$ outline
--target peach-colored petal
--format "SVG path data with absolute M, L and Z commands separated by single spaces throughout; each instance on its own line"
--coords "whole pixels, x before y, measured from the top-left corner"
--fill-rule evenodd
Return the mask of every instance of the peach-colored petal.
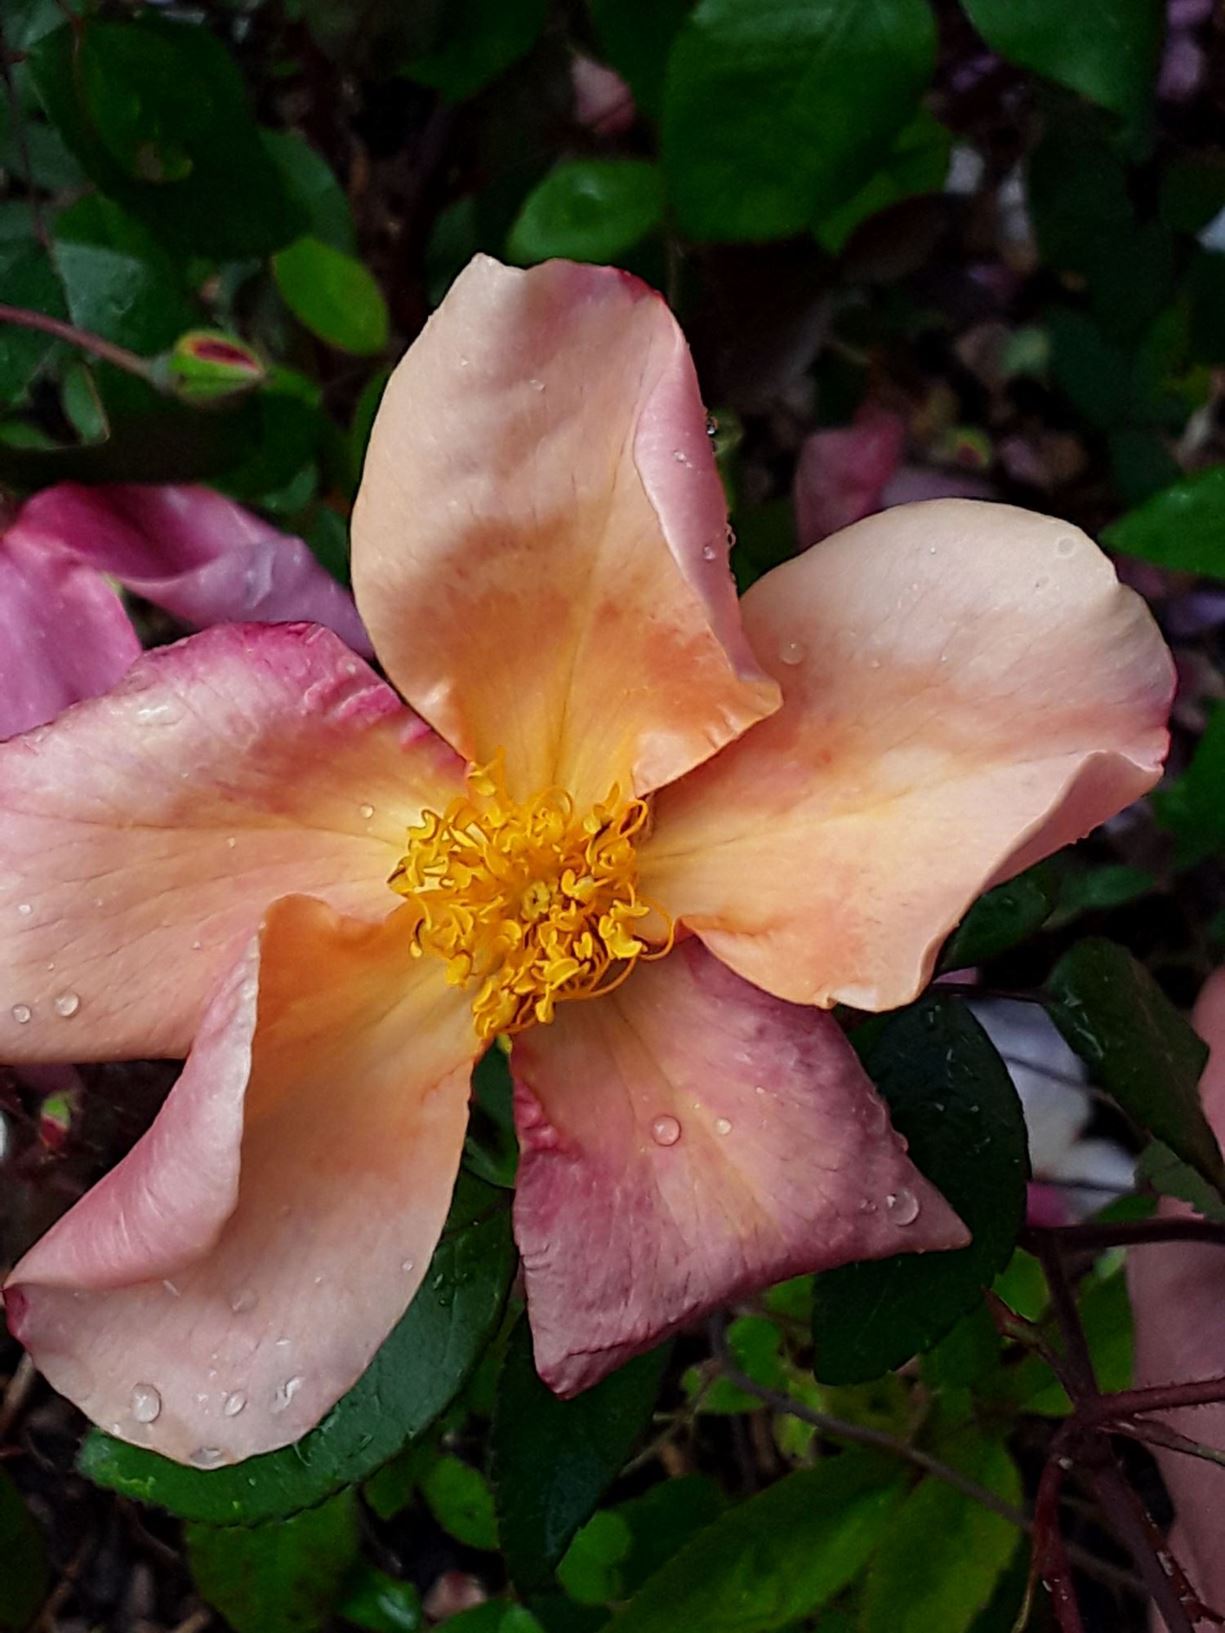
M 0 740 L 45 723 L 76 701 L 99 694 L 115 684 L 140 652 L 140 641 L 117 595 L 100 575 L 60 554 L 49 552 L 13 528 L 0 537 Z
M 554 1023 L 518 1037 L 511 1058 L 522 1152 L 514 1212 L 539 1372 L 555 1390 L 572 1394 L 714 1307 L 785 1277 L 865 1258 L 961 1246 L 969 1239 L 959 1219 L 910 1162 L 852 1048 L 828 1014 L 776 1000 L 742 981 L 691 939 L 660 963 L 640 966 L 619 991 L 591 1003 L 565 1005 Z
M 385 882 L 399 855 L 405 827 L 424 805 L 443 805 L 455 789 L 458 761 L 335 636 L 316 625 L 224 626 L 144 656 L 112 694 L 79 705 L 51 725 L 0 746 L 0 1057 L 10 1063 L 185 1054 L 206 995 L 249 937 L 269 901 L 293 891 L 314 893 L 363 918 L 382 918 L 396 903 Z
M 684 337 L 662 301 L 636 280 L 609 269 L 554 262 L 521 272 L 479 256 L 462 275 L 393 375 L 375 423 L 353 521 L 353 575 L 359 606 L 386 669 L 407 698 L 463 755 L 483 762 L 505 747 L 512 791 L 520 798 L 556 782 L 582 803 L 602 798 L 615 777 L 643 792 L 674 779 L 777 705 L 777 689 L 759 669 L 744 640 L 727 560 L 726 510 Z
M 1154 1386 L 1225 1375 L 1225 1251 L 1213 1244 L 1173 1243 L 1135 1248 L 1129 1256 L 1128 1274 L 1135 1321 L 1135 1381 L 1138 1386 Z M 1225 1469 L 1201 1459 L 1159 1450 L 1155 1452 L 1176 1510 L 1176 1526 L 1170 1542 L 1203 1602 L 1225 1615 L 1225 1552 L 1222 1548 L 1221 1514 L 1225 1511 Z M 1204 1110 L 1219 1139 L 1225 1140 L 1225 969 L 1219 969 L 1206 982 L 1195 1009 L 1194 1023 L 1211 1051 L 1200 1087 Z M 1225 1408 L 1224 1404 L 1164 1413 L 1160 1419 L 1180 1433 L 1225 1452 Z M 1161 1203 L 1165 1216 L 1191 1216 L 1192 1209 L 1173 1201 Z
M 470 1064 L 478 1049 L 467 1006 L 435 962 L 413 958 L 403 910 L 376 926 L 341 918 L 318 900 L 292 896 L 271 906 L 261 933 L 222 981 L 182 1076 L 154 1125 L 123 1162 L 35 1245 L 12 1273 L 5 1296 L 10 1323 L 49 1380 L 110 1432 L 173 1457 L 210 1467 L 287 1444 L 304 1434 L 360 1375 L 422 1281 L 446 1215 L 464 1134 Z
M 1169 655 L 1142 600 L 1118 584 L 1109 562 L 1082 533 L 1065 523 L 1002 505 L 949 499 L 902 507 L 858 523 L 767 575 L 744 598 L 745 625 L 759 655 L 785 690 L 781 711 L 657 799 L 655 835 L 642 851 L 643 890 L 695 930 L 715 953 L 750 981 L 794 1001 L 885 1009 L 911 1000 L 928 980 L 940 943 L 980 892 L 1085 833 L 1151 788 L 1160 774 L 1174 676 Z

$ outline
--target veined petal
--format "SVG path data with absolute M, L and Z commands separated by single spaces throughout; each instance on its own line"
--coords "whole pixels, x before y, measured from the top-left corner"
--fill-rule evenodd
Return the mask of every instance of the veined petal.
M 314 625 L 220 627 L 142 657 L 114 693 L 78 706 L 51 725 L 0 746 L 0 1057 L 15 1063 L 185 1054 L 207 995 L 253 931 L 270 900 L 294 891 L 314 893 L 361 918 L 383 918 L 395 904 L 385 882 L 400 854 L 405 826 L 426 806 L 441 808 L 460 784 L 457 760 L 333 634 Z
M 112 1433 L 176 1459 L 210 1467 L 285 1445 L 303 1435 L 359 1377 L 419 1286 L 444 1223 L 464 1137 L 471 1060 L 478 1051 L 468 1007 L 432 961 L 412 958 L 405 909 L 376 926 L 341 918 L 319 901 L 294 896 L 271 906 L 261 933 L 222 981 L 183 1074 L 155 1123 L 126 1159 L 40 1240 L 12 1272 L 4 1295 L 9 1324 L 51 1383 Z
M 859 1259 L 965 1245 L 968 1233 L 947 1204 L 907 1158 L 883 1105 L 834 1020 L 823 1012 L 781 1002 L 743 982 L 691 939 L 659 963 L 639 967 L 620 990 L 596 1002 L 563 1006 L 553 1024 L 517 1037 L 511 1057 L 522 1155 L 514 1206 L 538 1370 L 554 1390 L 570 1395 L 712 1308 L 786 1277 Z
M 119 598 L 100 575 L 27 539 L 16 525 L 0 536 L 0 740 L 46 723 L 76 701 L 103 693 L 117 682 L 140 652 L 140 642 Z
M 193 627 L 204 628 L 220 622 L 312 621 L 330 628 L 355 651 L 367 657 L 372 650 L 350 594 L 322 567 L 303 539 L 284 534 L 241 505 L 204 486 L 189 484 L 116 484 L 93 487 L 64 482 L 34 495 L 23 507 L 14 528 L 27 540 L 48 550 L 68 552 L 74 559 L 115 577 L 133 591 Z
M 563 785 L 582 806 L 605 796 L 613 779 L 641 794 L 683 774 L 777 705 L 777 692 L 745 644 L 727 561 L 726 510 L 684 337 L 662 301 L 636 280 L 613 270 L 555 262 L 520 272 L 479 256 L 460 277 L 390 380 L 374 428 L 353 520 L 353 574 L 359 605 L 386 669 L 406 697 L 464 756 L 484 762 L 504 747 L 512 792 L 521 799 L 548 785 Z
M 858 523 L 759 580 L 744 599 L 745 625 L 759 655 L 784 687 L 780 712 L 657 799 L 655 834 L 641 850 L 643 892 L 693 928 L 718 956 L 751 981 L 793 1001 L 887 1009 L 911 1000 L 928 980 L 940 945 L 978 893 L 1086 833 L 1154 786 L 1167 748 L 1166 719 L 1174 685 L 1171 659 L 1142 600 L 1119 585 L 1108 561 L 1082 533 L 1064 522 L 984 501 L 948 500 L 905 506 Z

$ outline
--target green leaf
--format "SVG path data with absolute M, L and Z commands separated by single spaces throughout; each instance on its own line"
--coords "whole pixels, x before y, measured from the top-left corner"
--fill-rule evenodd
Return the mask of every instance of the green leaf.
M 626 1592 L 633 1592 L 680 1550 L 697 1533 L 717 1520 L 728 1505 L 719 1484 L 705 1475 L 682 1475 L 656 1484 L 639 1497 L 621 1504 L 613 1511 L 629 1525 L 633 1544 L 622 1566 L 622 1577 Z
M 1187 768 L 1171 785 L 1153 795 L 1153 807 L 1160 823 L 1178 838 L 1181 861 L 1193 861 L 1225 848 L 1225 707 L 1218 703 L 1210 712 L 1206 726 Z
M 729 1354 L 738 1369 L 755 1382 L 767 1388 L 776 1389 L 786 1388 L 786 1373 L 781 1355 L 782 1333 L 777 1324 L 765 1316 L 747 1315 L 733 1320 L 727 1328 L 726 1343 Z M 682 1382 L 686 1392 L 701 1413 L 735 1414 L 762 1409 L 761 1398 L 737 1387 L 726 1378 L 717 1376 L 711 1382 L 707 1368 L 695 1365 L 686 1371 Z
M 646 1583 L 609 1623 L 610 1633 L 675 1633 L 678 1628 L 702 1629 L 702 1633 L 768 1633 L 816 1610 L 850 1584 L 878 1548 L 896 1514 L 903 1488 L 894 1463 L 854 1450 L 836 1456 L 812 1469 L 793 1473 L 727 1513 L 696 1536 Z
M 508 257 L 519 265 L 529 265 L 556 256 L 591 262 L 614 262 L 661 222 L 664 205 L 664 182 L 656 164 L 632 159 L 581 159 L 559 163 L 525 199 L 507 240 Z
M 11 239 L 0 241 L 0 284 L 6 304 L 61 318 L 68 316 L 61 287 L 46 251 L 34 240 Z M 11 403 L 23 395 L 30 382 L 55 343 L 53 338 L 43 333 L 0 321 L 0 403 Z
M 972 1244 L 960 1250 L 850 1264 L 814 1277 L 814 1372 L 823 1383 L 853 1383 L 869 1380 L 933 1346 L 978 1299 L 1009 1258 L 1024 1217 L 1028 1163 L 1026 1134 L 1021 1107 L 1008 1072 L 978 1022 L 962 1003 L 935 994 L 884 1022 L 865 1049 L 865 1066 L 888 1103 L 894 1127 L 907 1140 L 914 1163 L 941 1191 L 973 1234 Z
M 1160 181 L 1160 214 L 1171 227 L 1188 234 L 1197 234 L 1225 208 L 1225 164 L 1219 154 L 1209 153 L 1171 161 L 1162 170 Z
M 1079 0 L 1070 7 L 1061 0 L 962 0 L 963 7 L 989 46 L 1010 61 L 1065 86 L 1131 121 L 1143 115 L 1151 103 L 1164 33 L 1164 0 Z
M 1136 1177 L 1138 1182 L 1147 1182 L 1157 1192 L 1189 1204 L 1204 1217 L 1219 1223 L 1225 1223 L 1225 1202 L 1217 1189 L 1210 1185 L 1191 1167 L 1180 1159 L 1162 1141 L 1154 1140 L 1147 1145 L 1137 1163 Z
M 925 0 L 756 0 L 702 0 L 680 29 L 670 58 L 663 109 L 662 154 L 671 196 L 681 230 L 697 240 L 761 240 L 797 233 L 855 194 L 885 157 L 895 136 L 913 117 L 935 61 L 935 26 Z
M 148 357 L 171 345 L 175 338 L 198 321 L 199 313 L 187 294 L 180 269 L 143 224 L 111 201 L 96 195 L 82 199 L 59 214 L 54 225 L 53 256 L 66 293 L 71 319 L 78 327 L 101 335 Z
M 1164 567 L 1225 578 L 1225 464 L 1189 476 L 1164 490 L 1104 529 L 1102 541 L 1111 551 L 1153 562 Z
M 26 59 L 34 84 L 50 120 L 91 179 L 111 199 L 139 218 L 157 237 L 180 252 L 225 258 L 263 255 L 281 247 L 299 233 L 305 222 L 266 151 L 248 108 L 243 80 L 225 49 L 204 26 L 146 15 L 114 23 L 87 18 L 77 32 L 67 24 L 39 40 Z
M 953 135 L 925 109 L 920 108 L 914 119 L 897 135 L 885 163 L 850 199 L 819 221 L 815 229 L 818 241 L 833 254 L 839 253 L 858 226 L 879 212 L 905 199 L 942 190 L 948 171 Z
M 963 1633 L 988 1603 L 1018 1544 L 1018 1531 L 1008 1521 L 946 1483 L 929 1477 L 910 1494 L 890 1525 L 867 1580 L 860 1622 L 861 1633 Z M 940 1450 L 940 1457 L 1017 1508 L 1023 1495 L 1017 1470 L 1004 1444 L 971 1431 Z
M 271 263 L 276 284 L 286 304 L 303 325 L 331 346 L 363 356 L 385 348 L 390 333 L 387 307 L 376 280 L 363 263 L 315 237 L 305 236 L 278 253 Z
M 614 1510 L 605 1510 L 598 1513 L 579 1531 L 557 1567 L 558 1581 L 572 1600 L 585 1605 L 607 1604 L 624 1597 L 622 1566 L 632 1550 L 632 1534 L 626 1520 Z
M 447 1633 L 545 1633 L 539 1621 L 525 1607 L 498 1601 L 490 1601 L 446 1620 Z
M 402 69 L 409 77 L 438 90 L 450 101 L 466 100 L 530 51 L 548 16 L 549 0 L 449 0 L 435 11 L 436 33 L 430 50 L 414 57 Z
M 455 1397 L 482 1354 L 500 1318 L 513 1258 L 504 1194 L 462 1175 L 448 1224 L 419 1293 L 362 1378 L 315 1429 L 295 1446 L 207 1474 L 183 1467 L 94 1431 L 86 1440 L 80 1460 L 81 1471 L 100 1484 L 192 1519 L 218 1524 L 256 1524 L 310 1507 L 338 1490 L 362 1480 L 410 1440 L 422 1434 Z
M 478 1177 L 501 1187 L 513 1188 L 519 1156 L 513 1109 L 513 1087 L 507 1055 L 499 1046 L 486 1051 L 473 1070 L 469 1121 L 464 1150 L 464 1162 Z
M 354 1495 L 345 1492 L 321 1506 L 277 1524 L 245 1529 L 191 1525 L 186 1530 L 186 1547 L 193 1575 L 203 1597 L 222 1614 L 235 1633 L 313 1633 L 329 1620 L 359 1549 L 358 1511 Z
M 1015 878 L 989 891 L 975 903 L 950 938 L 941 959 L 941 968 L 947 970 L 961 969 L 987 962 L 1024 941 L 1040 929 L 1055 907 L 1059 893 L 1058 880 L 1048 864 L 1038 864 Z
M 582 1525 L 591 1517 L 604 1490 L 620 1470 L 651 1416 L 668 1356 L 667 1346 L 635 1359 L 571 1401 L 560 1400 L 538 1379 L 532 1357 L 530 1329 L 522 1319 L 510 1339 L 500 1377 L 492 1434 L 492 1463 L 502 1545 L 510 1574 L 520 1589 L 543 1583 Z
M 692 0 L 587 0 L 599 44 L 608 63 L 622 75 L 629 85 L 638 107 L 651 116 L 658 116 L 662 103 L 666 68 L 672 43 L 692 4 Z
M 298 132 L 261 130 L 260 135 L 265 150 L 278 172 L 287 195 L 306 220 L 309 232 L 338 251 L 350 255 L 356 252 L 356 236 L 348 198 L 327 161 Z
M 1123 948 L 1098 937 L 1079 943 L 1058 962 L 1046 985 L 1055 1000 L 1049 1012 L 1068 1043 L 1088 1066 L 1095 1080 L 1143 1131 L 1162 1140 L 1215 1187 L 1225 1185 L 1225 1161 L 1201 1108 L 1197 1087 L 1208 1049 L 1163 993 L 1151 974 Z
M 486 1550 L 496 1550 L 498 1542 L 493 1496 L 485 1477 L 475 1468 L 452 1455 L 443 1455 L 430 1464 L 421 1481 L 421 1490 L 428 1507 L 441 1527 L 457 1540 L 470 1547 Z
M 418 1633 L 424 1624 L 420 1595 L 413 1583 L 395 1578 L 382 1571 L 367 1565 L 349 1580 L 345 1597 L 337 1610 L 342 1619 L 372 1633 Z
M 48 1570 L 43 1536 L 16 1487 L 4 1472 L 0 1470 L 0 1628 L 17 1631 L 25 1628 L 33 1619 L 48 1592 Z

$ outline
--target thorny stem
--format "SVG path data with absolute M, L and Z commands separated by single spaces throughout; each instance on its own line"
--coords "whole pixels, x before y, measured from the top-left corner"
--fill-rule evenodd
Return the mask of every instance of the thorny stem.
M 1109 1432 L 1138 1440 L 1142 1443 L 1158 1446 L 1225 1467 L 1225 1453 L 1213 1447 L 1183 1435 L 1161 1422 L 1133 1422 L 1121 1421 L 1111 1424 Z
M 0 304 L 0 322 L 46 333 L 77 347 L 152 385 L 157 384 L 150 362 L 136 353 L 55 317 L 33 310 Z

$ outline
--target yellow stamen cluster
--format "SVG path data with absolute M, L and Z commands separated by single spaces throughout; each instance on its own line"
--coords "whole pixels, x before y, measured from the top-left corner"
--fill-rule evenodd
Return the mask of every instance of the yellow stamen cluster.
M 605 994 L 625 979 L 639 957 L 657 956 L 671 945 L 672 927 L 665 914 L 638 896 L 635 842 L 648 820 L 648 805 L 642 799 L 624 799 L 615 785 L 605 800 L 580 816 L 566 791 L 551 786 L 521 805 L 508 796 L 500 757 L 489 765 L 469 770 L 466 793 L 454 799 L 443 814 L 427 811 L 407 833 L 407 848 L 388 883 L 417 908 L 413 952 L 443 958 L 451 985 L 477 984 L 472 1004 L 476 1029 L 482 1040 L 552 1020 L 556 1002 Z M 654 916 L 662 934 L 648 937 L 644 922 Z

